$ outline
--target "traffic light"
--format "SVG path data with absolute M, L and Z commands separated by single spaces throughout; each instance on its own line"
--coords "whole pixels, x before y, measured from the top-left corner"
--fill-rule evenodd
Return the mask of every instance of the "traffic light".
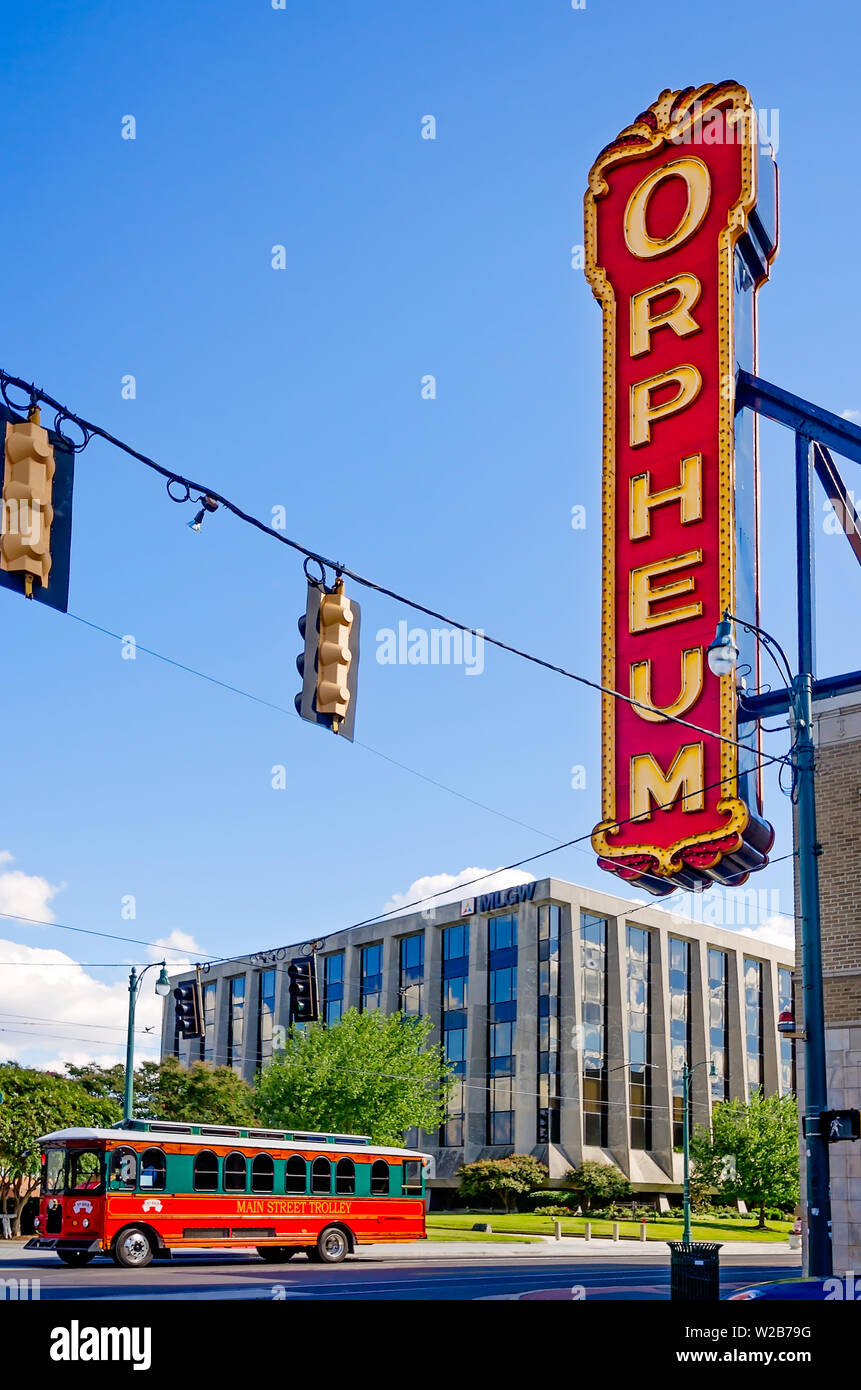
M 203 1037 L 203 1024 L 200 987 L 197 979 L 180 985 L 174 989 L 176 1020 L 180 1036 L 185 1040 Z
M 32 598 L 35 586 L 47 590 L 52 565 L 51 540 L 53 483 L 56 467 L 53 449 L 46 429 L 41 426 L 39 410 L 34 406 L 27 420 L 7 423 L 5 433 L 4 467 L 2 490 L 2 536 L 0 540 L 0 569 L 22 577 L 24 595 Z
M 292 959 L 287 970 L 289 981 L 289 1023 L 305 1023 L 317 1021 L 319 1017 L 315 956 Z
M 303 681 L 302 691 L 295 698 L 296 709 L 302 718 L 329 728 L 352 742 L 354 725 L 359 653 L 360 607 L 344 595 L 343 581 L 339 579 L 331 592 L 309 582 L 306 612 L 297 625 L 306 645 L 295 663 Z

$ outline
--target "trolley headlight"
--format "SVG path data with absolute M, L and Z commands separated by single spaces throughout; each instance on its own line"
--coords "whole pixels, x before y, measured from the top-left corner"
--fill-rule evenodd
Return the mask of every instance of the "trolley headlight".
M 89 1220 L 85 1217 L 82 1222 L 82 1226 L 85 1228 L 89 1228 Z

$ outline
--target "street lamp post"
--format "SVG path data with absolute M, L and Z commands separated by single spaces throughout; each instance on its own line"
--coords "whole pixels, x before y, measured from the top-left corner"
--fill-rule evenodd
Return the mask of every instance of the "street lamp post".
M 686 1060 L 683 1064 L 683 1221 L 684 1222 L 682 1242 L 689 1245 L 692 1241 L 691 1230 L 690 1201 L 690 1087 L 693 1074 L 697 1067 L 709 1065 L 711 1078 L 717 1074 L 713 1060 L 705 1061 L 689 1065 Z
M 734 621 L 759 638 L 785 676 L 794 725 L 794 736 L 791 754 L 797 800 L 797 845 L 805 1051 L 805 1101 L 804 1134 L 807 1160 L 806 1175 L 809 1273 L 822 1278 L 832 1274 L 829 1157 L 827 1138 L 821 1128 L 821 1115 L 827 1108 L 827 1086 L 818 859 L 821 850 L 816 831 L 815 766 L 812 720 L 813 684 L 809 613 L 800 614 L 800 651 L 802 671 L 794 675 L 782 646 L 760 627 L 725 613 L 708 652 L 708 664 L 715 676 L 732 674 L 739 658 L 731 627 Z
M 134 1078 L 134 1025 L 137 1000 L 145 972 L 153 966 L 148 964 L 138 975 L 136 967 L 132 966 L 129 978 L 129 1004 L 123 1111 L 123 1123 L 127 1124 L 132 1119 Z M 164 961 L 155 964 L 160 964 L 161 970 L 155 986 L 155 993 L 163 998 L 170 993 L 171 987 Z

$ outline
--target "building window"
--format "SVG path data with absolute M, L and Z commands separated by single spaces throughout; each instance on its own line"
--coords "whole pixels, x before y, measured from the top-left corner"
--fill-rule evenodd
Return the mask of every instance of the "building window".
M 763 1011 L 762 966 L 760 962 L 745 957 L 744 964 L 745 998 L 745 1024 L 748 1090 L 749 1097 L 756 1093 L 763 1085 Z
M 675 1149 L 682 1149 L 684 1142 L 684 1105 L 685 1069 L 690 1063 L 690 944 L 686 941 L 670 937 L 669 942 L 669 987 L 670 999 L 673 1145 Z
M 780 1035 L 780 1091 L 782 1095 L 794 1094 L 796 1090 L 795 1057 L 795 1042 L 793 1038 Z M 778 968 L 778 1013 L 789 1012 L 795 1017 L 793 990 L 793 975 L 790 969 Z
M 327 1026 L 337 1023 L 342 1018 L 344 1003 L 344 952 L 324 957 L 323 1020 Z
M 560 1139 L 560 1107 L 559 1086 L 561 1063 L 559 1032 L 559 963 L 561 908 L 556 905 L 543 905 L 538 908 L 538 991 L 537 1002 L 538 1024 L 538 1096 L 537 1143 L 558 1143 Z
M 466 1061 L 469 954 L 469 929 L 467 924 L 458 924 L 442 929 L 442 1033 L 446 1056 L 455 1073 L 454 1085 L 448 1096 L 446 1118 L 440 1133 L 440 1145 L 447 1147 L 462 1147 L 465 1139 L 465 1085 Z
M 490 919 L 488 923 L 489 957 L 488 962 L 488 1057 L 489 1083 L 487 1121 L 487 1142 L 491 1145 L 511 1145 L 514 1141 L 514 1083 L 515 1072 L 514 1039 L 517 1011 L 517 915 L 511 914 Z
M 710 1058 L 714 1075 L 710 1077 L 712 1105 L 729 1098 L 728 982 L 729 976 L 727 952 L 709 948 L 708 956 L 709 1021 L 710 1037 Z
M 583 914 L 581 920 L 581 1004 L 583 1071 L 583 1141 L 585 1145 L 603 1147 L 607 1145 L 607 1057 L 606 1053 L 607 965 L 607 920 L 590 914 Z
M 200 1040 L 200 1052 L 201 1060 L 214 1064 L 217 1060 L 215 1054 L 216 997 L 217 993 L 217 982 L 205 983 L 203 990 L 203 1035 Z
M 423 1006 L 424 946 L 424 934 L 417 934 L 401 939 L 399 943 L 399 990 L 400 1008 L 403 1013 L 409 1015 L 421 1015 Z
M 227 1065 L 236 1070 L 241 1069 L 244 1036 L 246 976 L 236 976 L 229 979 L 229 1004 L 227 1054 Z
M 650 960 L 651 935 L 649 931 L 628 925 L 627 930 L 627 967 L 630 1122 L 630 1141 L 632 1150 L 652 1150 L 651 1052 L 650 1047 L 651 1004 L 650 987 L 651 983 Z
M 261 972 L 259 979 L 260 988 L 258 1014 L 258 1065 L 261 1067 L 271 1060 L 273 1049 L 274 1019 L 276 1000 L 276 969 L 269 969 Z
M 382 1001 L 382 943 L 361 948 L 360 1007 L 360 1011 L 369 1012 L 380 1008 Z

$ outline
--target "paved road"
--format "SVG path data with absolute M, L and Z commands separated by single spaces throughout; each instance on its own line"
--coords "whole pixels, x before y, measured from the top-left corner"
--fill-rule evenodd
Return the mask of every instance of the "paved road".
M 6 1250 L 0 1246 L 0 1279 L 39 1278 L 41 1300 L 142 1300 L 236 1299 L 259 1300 L 430 1300 L 455 1301 L 516 1296 L 535 1289 L 584 1287 L 588 1298 L 607 1300 L 667 1300 L 669 1293 L 668 1252 L 623 1250 L 577 1258 L 565 1255 L 489 1257 L 477 1252 L 452 1258 L 425 1253 L 412 1260 L 404 1250 L 395 1261 L 368 1252 L 335 1267 L 312 1266 L 302 1255 L 280 1267 L 267 1266 L 253 1254 L 188 1252 L 168 1263 L 156 1263 L 139 1272 L 124 1271 L 103 1259 L 82 1270 L 66 1269 L 50 1254 Z M 754 1251 L 729 1255 L 722 1265 L 723 1289 L 788 1276 L 798 1268 L 798 1255 L 764 1252 L 757 1263 Z

